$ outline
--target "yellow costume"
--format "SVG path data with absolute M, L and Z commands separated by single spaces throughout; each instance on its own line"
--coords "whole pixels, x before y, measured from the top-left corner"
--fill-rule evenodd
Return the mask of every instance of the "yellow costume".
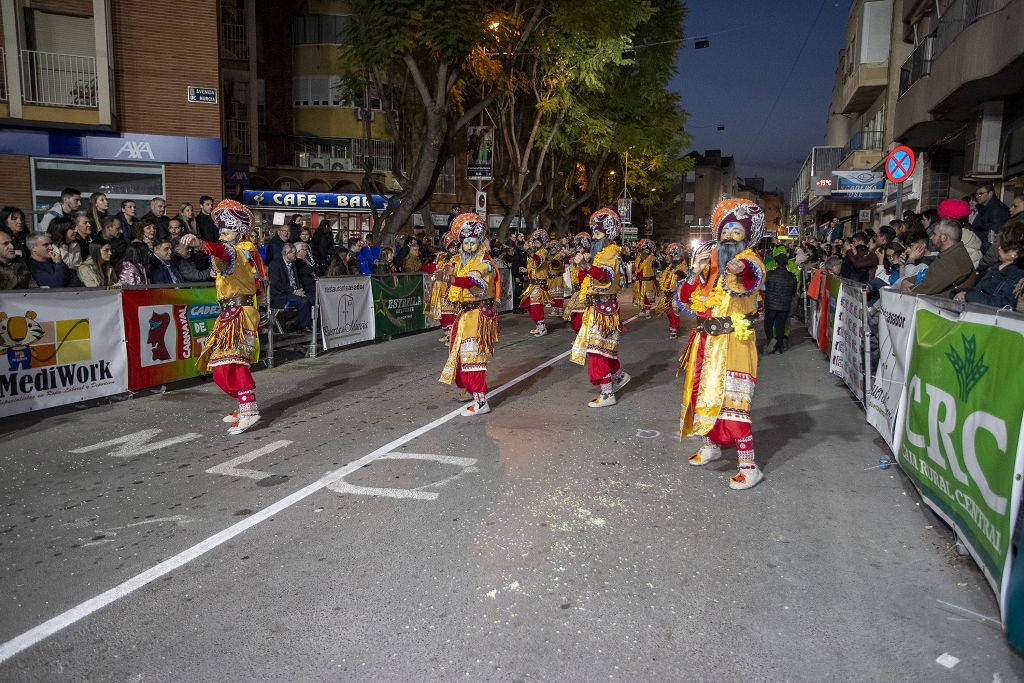
M 247 366 L 258 361 L 259 353 L 259 315 L 256 299 L 261 268 L 257 264 L 259 254 L 252 242 L 241 242 L 234 244 L 218 244 L 228 252 L 220 254 L 229 258 L 223 260 L 211 252 L 211 271 L 216 277 L 215 286 L 221 310 L 211 333 L 197 358 L 196 367 L 200 373 L 206 373 L 208 369 L 227 364 L 243 364 Z
M 454 280 L 448 290 L 447 299 L 458 308 L 459 314 L 454 326 L 449 355 L 440 379 L 442 383 L 451 384 L 454 380 L 461 386 L 461 374 L 486 372 L 487 360 L 492 354 L 499 335 L 498 321 L 495 300 L 500 297 L 500 284 L 497 267 L 482 246 L 469 260 L 455 256 Z M 459 284 L 471 285 L 465 288 Z
M 649 253 L 637 258 L 634 264 L 633 303 L 641 308 L 647 318 L 649 317 L 650 307 L 654 305 L 659 295 L 659 289 L 654 266 L 654 255 Z
M 448 300 L 447 295 L 449 287 L 448 284 L 441 280 L 435 280 L 433 284 L 427 310 L 428 316 L 432 319 L 441 321 L 443 313 L 455 313 L 456 311 L 454 304 Z M 444 270 L 451 261 L 452 257 L 444 251 L 437 255 L 435 262 L 435 272 Z
M 549 264 L 547 249 L 541 248 L 534 253 L 527 261 L 527 278 L 526 287 L 520 301 L 521 306 L 529 305 L 533 306 L 551 304 L 552 300 L 547 288 L 549 277 Z
M 581 327 L 574 342 L 570 361 L 582 365 L 586 363 L 587 354 L 594 354 L 617 360 L 621 325 L 618 297 L 624 282 L 621 263 L 621 248 L 614 244 L 610 244 L 600 251 L 593 259 L 591 266 L 607 274 L 607 279 L 598 280 L 588 274 L 581 283 L 580 298 L 585 305 Z

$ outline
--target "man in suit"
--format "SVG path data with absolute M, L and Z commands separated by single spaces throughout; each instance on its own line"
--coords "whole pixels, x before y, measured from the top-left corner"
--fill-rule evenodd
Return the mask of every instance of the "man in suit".
M 266 258 L 265 262 L 268 266 L 276 260 L 280 259 L 284 246 L 290 243 L 291 228 L 287 225 L 283 226 L 278 226 L 276 230 L 276 235 L 267 241 Z
M 277 309 L 292 309 L 298 312 L 298 326 L 301 331 L 308 332 L 312 330 L 312 302 L 302 285 L 301 279 L 295 263 L 296 259 L 296 250 L 294 244 L 286 243 L 283 248 L 280 257 L 270 264 L 269 269 L 271 307 Z M 289 229 L 284 225 L 285 230 Z
M 173 251 L 171 241 L 166 239 L 158 239 L 153 248 L 153 255 L 150 260 L 150 280 L 152 284 L 180 284 L 187 281 L 173 261 Z

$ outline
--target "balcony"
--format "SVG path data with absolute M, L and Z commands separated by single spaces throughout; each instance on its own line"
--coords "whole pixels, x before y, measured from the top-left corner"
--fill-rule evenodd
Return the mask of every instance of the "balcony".
M 220 55 L 222 59 L 247 61 L 249 57 L 249 51 L 247 31 L 245 24 L 222 22 L 220 26 Z
M 98 108 L 96 62 L 94 57 L 25 50 L 21 50 L 21 65 L 22 99 L 25 104 L 57 106 L 79 108 Z
M 892 138 L 914 147 L 929 147 L 946 138 L 975 117 L 978 108 L 984 102 L 1002 100 L 1014 95 L 1020 88 L 1020 74 L 1024 68 L 1024 33 L 1020 29 L 1020 17 L 1024 15 L 1024 0 L 954 0 L 938 22 L 929 52 L 926 39 L 901 71 L 900 96 L 896 104 Z
M 361 171 L 367 159 L 374 173 L 391 172 L 394 143 L 383 140 L 367 140 L 359 138 L 312 138 L 295 140 L 292 146 L 294 165 L 301 168 L 329 171 Z
M 900 72 L 898 97 L 902 97 L 912 85 L 931 73 L 934 33 L 925 37 L 902 66 Z
M 863 112 L 872 104 L 888 85 L 888 61 L 871 63 L 862 63 L 850 66 L 845 75 L 840 92 L 839 107 L 838 112 L 846 114 Z
M 247 156 L 251 156 L 251 145 L 250 130 L 248 121 L 227 119 L 226 121 L 227 151 L 229 155 Z
M 855 134 L 843 149 L 843 159 L 839 166 L 842 170 L 869 169 L 875 166 L 881 159 L 883 153 L 884 131 L 878 130 L 862 130 Z

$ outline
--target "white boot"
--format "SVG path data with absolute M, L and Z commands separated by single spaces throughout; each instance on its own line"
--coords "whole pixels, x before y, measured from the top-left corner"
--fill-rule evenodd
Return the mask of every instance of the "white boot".
M 537 328 L 536 335 L 537 337 L 545 336 L 548 332 L 545 323 L 540 323 Z
M 631 380 L 631 376 L 627 373 L 620 370 L 618 374 L 612 378 L 612 390 L 613 394 L 617 393 Z
M 738 473 L 729 479 L 729 487 L 734 490 L 745 490 L 753 487 L 764 479 L 764 475 L 756 464 L 745 464 L 740 466 Z
M 237 423 L 236 421 L 228 431 L 228 435 L 240 435 L 257 423 L 262 418 L 258 412 L 254 413 L 240 414 Z
M 461 411 L 460 415 L 464 417 L 469 417 L 477 415 L 481 415 L 489 413 L 491 410 L 485 398 L 483 402 L 475 401 L 472 402 Z
M 722 454 L 720 446 L 711 442 L 706 440 L 703 446 L 694 454 L 688 460 L 688 464 L 694 466 L 702 466 L 721 457 Z
M 606 407 L 616 405 L 617 401 L 614 394 L 602 394 L 589 402 L 587 406 L 595 408 Z
M 226 423 L 232 424 L 238 421 L 239 414 L 237 410 L 230 413 L 224 417 L 222 421 Z

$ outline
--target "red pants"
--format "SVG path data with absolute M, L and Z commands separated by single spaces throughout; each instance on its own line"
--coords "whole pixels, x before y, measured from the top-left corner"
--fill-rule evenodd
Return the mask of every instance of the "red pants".
M 213 379 L 217 386 L 234 399 L 244 402 L 254 400 L 255 383 L 249 365 L 233 364 L 215 366 L 212 370 Z
M 598 354 L 588 353 L 588 370 L 591 384 L 597 386 L 611 381 L 611 376 L 619 371 L 620 367 L 620 363 L 618 359 L 611 359 Z
M 582 326 L 583 312 L 573 312 L 571 315 L 571 319 L 570 323 L 573 330 L 578 333 Z
M 545 317 L 544 305 L 531 303 L 529 307 L 529 314 L 531 319 L 535 322 L 542 322 Z
M 719 446 L 726 447 L 735 444 L 739 445 L 740 440 L 747 440 L 747 443 L 752 444 L 752 432 L 750 423 L 723 419 L 719 418 L 712 429 L 708 434 L 707 438 Z M 751 444 L 748 449 L 752 448 Z
M 553 298 L 553 302 L 552 307 L 558 309 L 562 309 L 564 305 L 564 298 L 560 297 L 556 298 Z
M 671 305 L 670 305 L 667 312 L 669 327 L 672 330 L 677 330 L 680 326 L 680 318 Z
M 461 369 L 461 363 L 458 364 L 456 371 L 455 380 L 456 386 L 469 392 L 474 394 L 481 393 L 486 394 L 488 390 L 486 380 L 486 371 L 481 372 L 477 371 L 464 373 Z
M 441 314 L 440 323 L 441 327 L 446 330 L 452 327 L 457 318 L 457 314 L 453 313 L 442 312 Z

